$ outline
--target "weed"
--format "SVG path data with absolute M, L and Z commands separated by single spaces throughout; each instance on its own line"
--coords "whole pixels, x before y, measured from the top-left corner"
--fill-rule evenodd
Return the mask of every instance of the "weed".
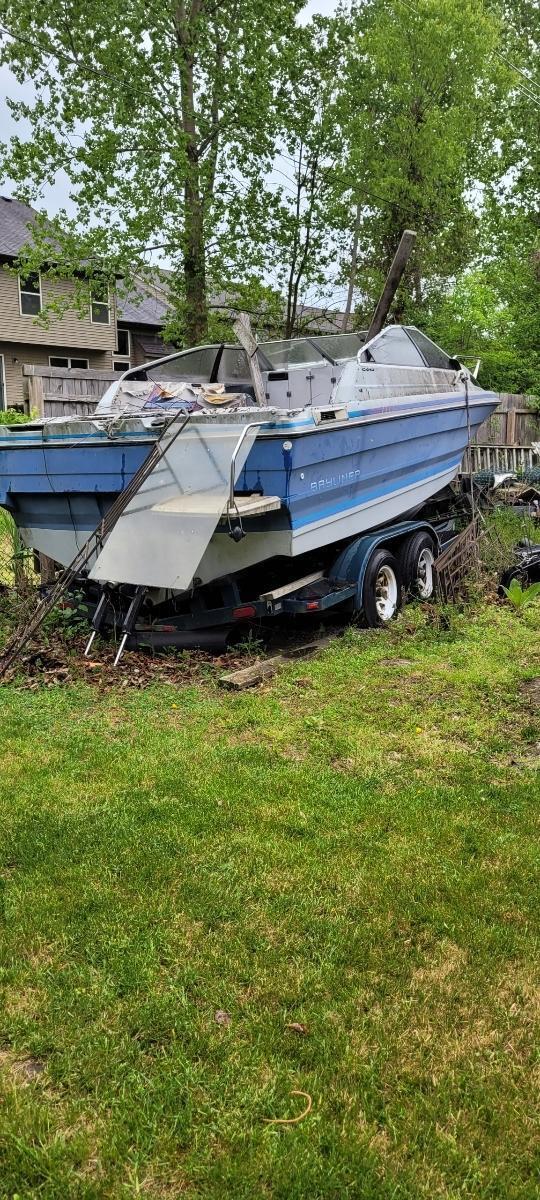
M 510 605 L 516 610 L 520 610 L 529 607 L 540 595 L 540 582 L 536 582 L 529 585 L 524 588 L 522 584 L 517 578 L 513 578 L 510 582 L 509 586 L 502 588 Z
M 21 424 L 25 424 L 32 419 L 28 414 L 21 413 L 12 409 L 0 410 L 0 426 L 4 425 L 5 426 Z
M 234 644 L 235 653 L 246 658 L 251 661 L 259 658 L 264 651 L 265 647 L 265 643 L 264 638 L 257 636 L 254 630 L 250 629 L 245 636 L 245 637 Z

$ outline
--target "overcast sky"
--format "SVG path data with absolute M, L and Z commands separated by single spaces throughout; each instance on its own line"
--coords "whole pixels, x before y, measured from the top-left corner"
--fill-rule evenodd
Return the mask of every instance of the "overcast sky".
M 23 99 L 28 103 L 32 99 L 33 91 L 31 83 L 20 86 L 7 67 L 3 65 L 0 69 L 0 128 L 2 141 L 7 141 L 16 133 L 20 136 L 27 134 L 28 127 L 26 122 L 17 124 L 13 119 L 6 103 L 7 98 L 18 100 Z M 61 209 L 66 209 L 71 216 L 75 210 L 69 199 L 69 187 L 67 179 L 60 172 L 53 185 L 46 185 L 43 189 L 39 207 L 45 208 L 49 215 L 54 215 Z M 303 23 L 314 13 L 329 15 L 337 8 L 337 0 L 308 0 L 299 18 Z M 9 179 L 0 179 L 0 194 L 10 196 L 14 194 L 14 187 Z

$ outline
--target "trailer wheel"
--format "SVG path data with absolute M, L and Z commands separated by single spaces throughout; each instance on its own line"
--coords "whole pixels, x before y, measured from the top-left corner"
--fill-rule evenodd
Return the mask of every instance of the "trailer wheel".
M 433 539 L 429 533 L 423 532 L 418 532 L 405 541 L 399 553 L 399 561 L 401 569 L 403 584 L 407 592 L 426 601 L 432 598 L 435 588 L 434 573 L 433 568 L 435 560 L 435 547 Z
M 374 551 L 367 565 L 364 579 L 362 595 L 362 609 L 367 625 L 373 627 L 387 624 L 395 615 L 399 609 L 401 601 L 401 574 L 398 561 L 395 556 L 382 547 Z

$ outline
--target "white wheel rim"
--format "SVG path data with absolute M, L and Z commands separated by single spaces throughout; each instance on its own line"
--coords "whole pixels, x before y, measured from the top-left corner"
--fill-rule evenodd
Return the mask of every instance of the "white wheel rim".
M 377 614 L 381 621 L 386 621 L 390 620 L 396 611 L 398 598 L 398 591 L 396 575 L 390 566 L 386 565 L 379 570 L 375 583 L 375 602 Z
M 421 551 L 418 560 L 416 581 L 418 596 L 423 599 L 429 599 L 433 593 L 433 572 L 434 556 L 432 550 L 426 547 Z

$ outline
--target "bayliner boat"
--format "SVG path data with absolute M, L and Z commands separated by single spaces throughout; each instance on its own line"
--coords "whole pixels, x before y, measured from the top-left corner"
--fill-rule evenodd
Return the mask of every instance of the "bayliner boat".
M 11 512 L 25 544 L 65 566 L 72 560 L 160 439 L 170 439 L 170 445 L 99 549 L 90 568 L 91 579 L 184 593 L 259 563 L 297 557 L 320 548 L 345 546 L 352 537 L 413 515 L 457 475 L 469 438 L 497 406 L 497 395 L 479 388 L 469 372 L 415 328 L 389 325 L 369 341 L 360 333 L 260 343 L 257 350 L 262 396 L 246 351 L 238 345 L 214 345 L 183 351 L 126 372 L 109 389 L 90 418 L 54 419 L 3 428 L 0 438 L 0 504 Z

